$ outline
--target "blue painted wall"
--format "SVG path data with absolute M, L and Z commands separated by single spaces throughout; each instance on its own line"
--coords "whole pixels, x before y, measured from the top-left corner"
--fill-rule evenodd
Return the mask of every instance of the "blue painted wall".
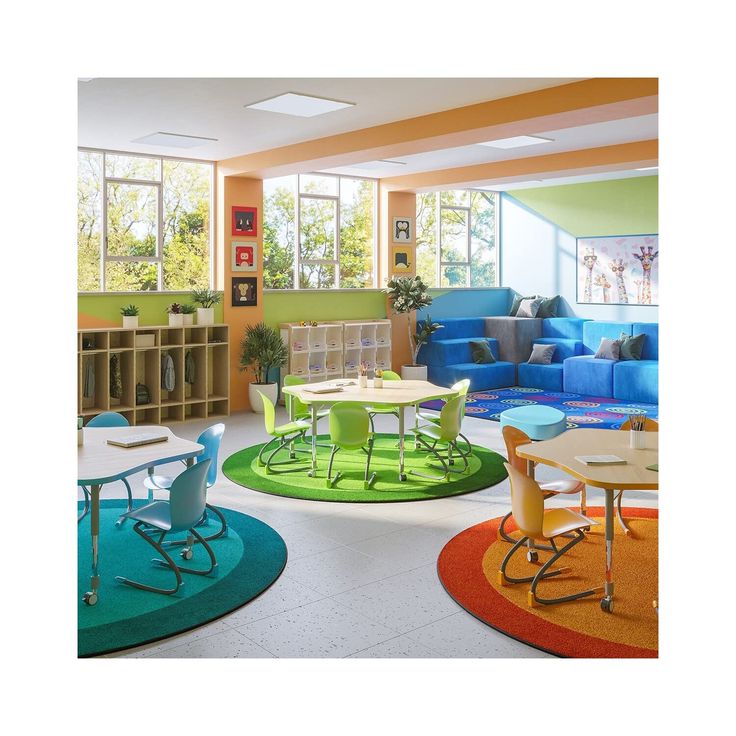
M 430 295 L 434 298 L 431 306 L 425 310 L 420 310 L 417 315 L 417 320 L 423 320 L 428 313 L 434 320 L 449 317 L 470 317 L 502 315 L 507 314 L 512 300 L 512 294 L 509 288 L 500 287 L 484 289 L 454 289 L 450 290 L 436 289 L 430 289 Z
M 559 316 L 574 316 L 609 321 L 625 321 L 658 322 L 658 306 L 617 305 L 585 305 L 576 303 L 576 237 L 527 207 L 509 194 L 503 193 L 501 199 L 500 233 L 501 241 L 501 283 L 522 294 L 562 295 Z M 584 235 L 595 235 L 599 233 L 588 232 Z

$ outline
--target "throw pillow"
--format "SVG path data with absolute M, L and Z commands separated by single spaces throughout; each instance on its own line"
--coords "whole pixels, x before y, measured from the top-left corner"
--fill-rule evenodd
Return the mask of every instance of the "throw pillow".
M 622 332 L 619 339 L 620 345 L 620 360 L 641 360 L 643 349 L 644 341 L 647 336 L 643 333 L 632 336 L 627 335 Z
M 620 344 L 619 340 L 605 338 L 601 338 L 601 341 L 597 351 L 594 357 L 597 358 L 618 361 L 620 354 Z
M 536 299 L 528 298 L 523 299 L 520 305 L 516 315 L 518 317 L 532 318 L 536 317 L 543 299 L 544 298 L 534 298 Z
M 559 295 L 545 299 L 542 302 L 536 316 L 539 318 L 550 318 L 557 317 L 558 304 L 560 297 Z
M 523 300 L 528 299 L 534 299 L 538 298 L 537 295 L 526 296 L 522 296 L 516 295 L 513 300 L 512 306 L 509 312 L 509 316 L 518 316 L 517 313 L 520 305 Z
M 556 346 L 553 344 L 534 344 L 532 350 L 530 357 L 527 362 L 530 364 L 549 365 L 552 361 Z
M 496 362 L 489 345 L 488 342 L 483 340 L 484 341 L 470 341 L 471 354 L 474 362 L 480 364 L 488 364 Z

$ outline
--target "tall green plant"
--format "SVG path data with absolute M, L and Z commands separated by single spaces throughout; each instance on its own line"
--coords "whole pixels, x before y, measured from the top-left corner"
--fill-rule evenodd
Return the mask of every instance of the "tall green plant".
M 422 343 L 418 343 L 417 336 L 412 328 L 411 313 L 432 304 L 432 298 L 428 293 L 428 287 L 424 284 L 419 276 L 413 277 L 399 277 L 388 280 L 385 292 L 388 296 L 393 311 L 397 314 L 406 314 L 409 342 L 412 355 L 412 365 L 417 365 L 417 356 Z
M 286 346 L 283 342 L 278 331 L 262 322 L 252 325 L 247 325 L 241 344 L 240 370 L 245 371 L 249 370 L 253 372 L 256 384 L 268 384 L 268 374 L 272 368 L 280 367 L 286 363 L 288 356 L 288 351 Z

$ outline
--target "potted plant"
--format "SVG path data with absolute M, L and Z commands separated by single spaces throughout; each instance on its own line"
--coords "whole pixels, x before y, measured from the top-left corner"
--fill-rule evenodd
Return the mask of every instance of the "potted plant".
M 209 288 L 192 290 L 192 296 L 193 302 L 199 306 L 197 309 L 197 325 L 210 325 L 214 324 L 214 305 L 219 303 L 222 299 L 222 294 Z
M 182 308 L 180 304 L 176 303 L 172 303 L 167 307 L 167 311 L 169 316 L 169 327 L 179 327 L 183 326 L 183 317 Z
M 367 388 L 367 382 L 368 366 L 366 362 L 362 361 L 361 362 L 358 367 L 358 384 L 360 388 Z
M 417 364 L 417 356 L 422 343 L 418 342 L 419 334 L 415 334 L 412 328 L 411 313 L 432 304 L 432 298 L 428 293 L 428 287 L 424 284 L 419 276 L 413 277 L 400 277 L 389 279 L 385 291 L 395 314 L 406 314 L 410 349 L 413 362 L 409 365 L 401 365 L 401 379 L 410 379 L 427 380 L 427 368 Z M 427 335 L 425 343 L 429 336 Z
M 383 387 L 383 370 L 380 368 L 376 368 L 374 371 L 374 375 L 373 388 L 379 389 Z
M 246 326 L 244 336 L 241 343 L 240 371 L 252 371 L 254 379 L 249 385 L 249 397 L 251 409 L 255 412 L 263 413 L 263 403 L 260 396 L 255 392 L 259 391 L 268 397 L 275 404 L 278 397 L 278 383 L 269 381 L 269 374 L 272 368 L 281 367 L 288 361 L 288 350 L 278 331 L 262 322 Z
M 184 326 L 190 326 L 194 324 L 194 315 L 197 310 L 194 304 L 182 304 L 181 309 L 183 316 L 183 322 Z
M 123 328 L 129 329 L 138 328 L 139 313 L 139 309 L 136 305 L 130 304 L 122 307 L 120 311 L 123 316 Z

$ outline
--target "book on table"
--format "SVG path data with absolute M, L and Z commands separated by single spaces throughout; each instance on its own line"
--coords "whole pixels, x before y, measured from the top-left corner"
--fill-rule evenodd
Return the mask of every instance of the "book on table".
M 616 455 L 585 455 L 583 456 L 575 456 L 575 459 L 584 464 L 589 465 L 616 465 L 627 464 L 626 460 Z
M 304 389 L 305 393 L 306 392 L 318 394 L 322 394 L 334 392 L 339 392 L 343 390 L 342 386 L 332 385 L 322 385 L 324 386 L 306 387 Z
M 106 444 L 127 448 L 167 441 L 169 436 L 165 435 L 158 435 L 147 433 L 142 433 L 140 434 L 129 435 L 116 439 L 108 439 Z

